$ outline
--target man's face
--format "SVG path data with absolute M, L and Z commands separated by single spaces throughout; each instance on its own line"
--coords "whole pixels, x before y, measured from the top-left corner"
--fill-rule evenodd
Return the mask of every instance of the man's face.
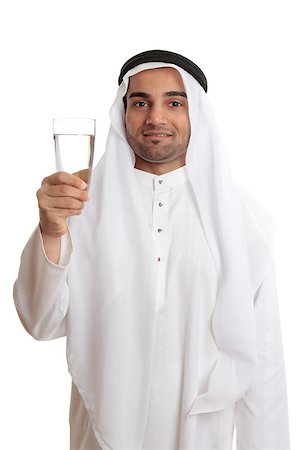
M 157 69 L 145 70 L 131 77 L 127 94 L 127 106 L 125 120 L 127 139 L 136 156 L 150 163 L 165 163 L 179 159 L 185 158 L 190 136 L 190 125 L 188 109 L 188 101 L 186 95 L 184 86 L 179 72 L 173 68 L 159 68 Z

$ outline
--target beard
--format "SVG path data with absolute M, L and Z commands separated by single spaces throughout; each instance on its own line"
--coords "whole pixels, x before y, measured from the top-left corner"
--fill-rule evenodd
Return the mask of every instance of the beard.
M 177 134 L 173 133 L 169 139 L 173 142 L 168 143 L 170 144 L 165 143 L 163 139 L 159 139 L 159 137 L 153 137 L 150 142 L 141 142 L 143 136 L 141 136 L 140 140 L 131 135 L 127 131 L 127 138 L 128 142 L 135 154 L 139 156 L 142 159 L 148 162 L 155 163 L 172 161 L 186 153 L 189 141 L 189 135 L 184 135 L 181 140 L 178 139 Z

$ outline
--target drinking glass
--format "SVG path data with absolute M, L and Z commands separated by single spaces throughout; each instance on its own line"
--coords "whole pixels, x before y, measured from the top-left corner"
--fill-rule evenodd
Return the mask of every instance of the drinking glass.
M 55 118 L 53 121 L 53 129 L 55 148 L 56 167 L 57 171 L 64 171 L 75 175 L 84 180 L 87 184 L 87 190 L 90 184 L 91 174 L 93 164 L 95 135 L 95 119 L 85 118 Z

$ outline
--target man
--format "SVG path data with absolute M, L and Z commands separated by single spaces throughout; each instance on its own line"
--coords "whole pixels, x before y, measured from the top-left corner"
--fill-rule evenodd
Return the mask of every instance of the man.
M 271 246 L 272 221 L 250 196 L 235 183 L 230 174 L 212 112 L 207 99 L 207 81 L 201 70 L 187 58 L 171 52 L 155 50 L 133 56 L 122 68 L 119 80 L 120 87 L 111 110 L 111 125 L 106 151 L 94 172 L 89 197 L 83 181 L 70 174 L 58 173 L 46 178 L 38 192 L 40 224 L 31 237 L 23 253 L 19 276 L 14 289 L 17 310 L 26 329 L 37 339 L 52 339 L 66 335 L 68 364 L 73 383 L 70 420 L 72 450 L 111 450 L 226 450 L 231 449 L 233 430 L 236 424 L 238 450 L 287 450 L 289 446 L 285 383 Z

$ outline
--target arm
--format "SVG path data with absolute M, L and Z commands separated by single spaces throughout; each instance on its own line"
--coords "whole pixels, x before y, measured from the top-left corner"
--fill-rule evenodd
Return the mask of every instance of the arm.
M 43 243 L 42 235 L 39 227 L 37 227 L 28 242 L 22 254 L 18 278 L 14 286 L 14 298 L 17 311 L 24 327 L 35 339 L 42 340 L 48 340 L 57 338 L 65 335 L 65 319 L 68 307 L 68 296 L 67 275 L 72 249 L 69 235 L 64 235 L 61 239 L 62 243 L 59 264 L 56 264 L 49 260 L 46 254 Z
M 40 223 L 28 242 L 23 252 L 18 278 L 14 287 L 14 297 L 17 310 L 25 329 L 35 338 L 41 340 L 48 340 L 65 335 L 65 318 L 68 307 L 68 289 L 66 280 L 71 251 L 70 238 L 67 225 L 67 221 L 70 216 L 81 214 L 84 204 L 88 199 L 88 194 L 85 190 L 86 183 L 76 176 L 62 172 L 58 172 L 44 179 L 41 187 L 37 192 L 40 214 Z
M 255 296 L 255 307 L 257 334 L 257 374 L 252 386 L 236 404 L 236 414 L 237 450 L 289 450 L 289 441 L 288 418 L 286 386 L 278 307 L 276 290 L 274 265 L 272 261 L 266 275 Z

